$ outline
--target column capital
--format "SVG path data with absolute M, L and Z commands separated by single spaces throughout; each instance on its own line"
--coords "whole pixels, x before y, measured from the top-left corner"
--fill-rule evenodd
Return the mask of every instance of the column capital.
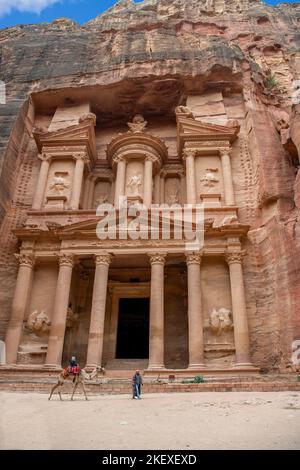
M 229 147 L 227 148 L 218 148 L 218 153 L 219 151 L 220 156 L 226 155 L 230 156 L 231 150 L 231 148 Z
M 107 253 L 101 253 L 103 254 L 98 254 L 94 256 L 96 266 L 104 265 L 105 266 L 109 266 L 111 262 L 112 256 L 111 254 Z
M 113 163 L 117 164 L 121 162 L 126 162 L 126 159 L 124 155 L 118 155 L 119 156 L 115 156 L 113 159 Z
M 167 253 L 148 253 L 148 254 L 150 261 L 151 265 L 156 264 L 164 265 L 165 263 L 165 258 L 166 260 Z
M 88 162 L 88 158 L 86 152 L 82 152 L 83 151 L 79 152 L 74 152 L 73 154 L 73 158 L 76 160 L 83 160 L 85 164 L 86 163 Z
M 191 253 L 186 253 L 186 261 L 187 265 L 198 264 L 202 263 L 201 262 L 202 254 L 201 252 L 189 252 Z
M 74 256 L 73 254 L 61 253 L 59 253 L 58 256 L 59 266 L 66 266 L 73 267 L 75 263 Z
M 45 161 L 50 162 L 52 158 L 52 154 L 47 153 L 43 152 L 42 154 L 38 154 L 38 159 L 42 160 L 40 161 Z
M 245 256 L 245 252 L 233 252 L 229 253 L 226 253 L 225 255 L 225 259 L 228 265 L 230 265 L 236 263 L 241 264 L 242 262 L 243 257 Z
M 19 266 L 26 266 L 30 268 L 33 268 L 35 263 L 35 257 L 33 253 L 21 253 L 19 254 L 15 254 L 15 258 L 18 260 Z
M 183 152 L 183 160 L 186 160 L 188 158 L 194 158 L 196 155 L 197 151 L 194 149 L 184 149 Z
M 153 163 L 157 162 L 158 160 L 158 158 L 154 156 L 150 155 L 145 155 L 145 162 L 148 161 L 152 162 Z

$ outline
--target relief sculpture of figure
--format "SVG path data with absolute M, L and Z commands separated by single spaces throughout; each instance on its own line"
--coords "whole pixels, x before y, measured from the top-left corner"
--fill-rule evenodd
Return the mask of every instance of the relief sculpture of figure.
M 233 323 L 231 317 L 231 310 L 227 308 L 222 308 L 218 309 L 218 310 L 214 308 L 211 313 L 209 322 L 210 328 L 213 334 L 218 335 L 219 335 L 223 332 L 228 332 L 232 330 L 233 328 Z
M 42 309 L 40 313 L 36 310 L 30 314 L 27 320 L 27 325 L 26 323 L 27 328 L 33 332 L 38 335 L 47 334 L 50 329 L 51 322 L 50 321 L 48 317 Z
M 67 173 L 56 172 L 49 186 L 49 189 L 54 192 L 55 192 L 59 195 L 64 195 L 65 189 L 69 189 L 70 184 L 66 179 L 64 176 L 69 174 Z
M 128 189 L 129 187 L 130 195 L 140 195 L 140 188 L 142 184 L 142 179 L 140 174 L 134 174 L 130 179 L 127 184 Z
M 216 168 L 208 168 L 210 169 L 206 169 L 205 175 L 200 179 L 204 186 L 211 188 L 215 186 L 219 181 L 219 179 L 217 175 L 218 171 L 218 169 Z

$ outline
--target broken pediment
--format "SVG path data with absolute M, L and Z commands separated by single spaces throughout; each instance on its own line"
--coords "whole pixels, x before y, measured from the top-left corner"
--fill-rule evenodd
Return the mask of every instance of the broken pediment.
M 39 153 L 45 152 L 50 148 L 57 148 L 57 150 L 68 150 L 68 147 L 76 148 L 78 146 L 85 148 L 90 158 L 93 162 L 96 158 L 96 147 L 95 140 L 94 121 L 91 119 L 87 119 L 83 120 L 80 120 L 79 124 L 69 126 L 64 128 L 51 131 L 44 129 L 34 128 L 33 133 Z
M 224 142 L 224 146 L 232 143 L 236 139 L 240 129 L 238 121 L 228 121 L 227 125 L 213 124 L 195 120 L 194 118 L 177 115 L 178 150 L 181 153 L 185 143 L 208 141 Z

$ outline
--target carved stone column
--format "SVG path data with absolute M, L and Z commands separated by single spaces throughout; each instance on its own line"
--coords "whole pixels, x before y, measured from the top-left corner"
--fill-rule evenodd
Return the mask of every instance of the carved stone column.
M 115 188 L 115 194 L 114 203 L 115 207 L 119 207 L 119 197 L 124 196 L 125 194 L 125 185 L 126 165 L 126 161 L 124 157 L 116 157 L 113 161 L 117 163 L 117 170 Z
M 154 202 L 155 204 L 159 204 L 160 202 L 160 175 L 161 174 L 157 173 L 154 178 Z
M 201 301 L 201 280 L 200 275 L 201 253 L 187 253 L 186 256 L 188 275 L 188 326 L 189 348 L 189 369 L 198 369 L 204 367 L 204 351 L 203 328 L 202 299 Z
M 223 177 L 224 190 L 225 202 L 226 205 L 235 205 L 235 201 L 233 185 L 231 166 L 230 154 L 230 150 L 228 149 L 219 149 L 220 154 L 221 158 Z
M 46 361 L 46 366 L 60 367 L 61 363 L 65 333 L 67 312 L 69 301 L 72 271 L 74 264 L 74 258 L 72 254 L 59 254 L 59 270 L 55 296 L 53 314 L 50 333 L 49 335 L 48 346 Z
M 195 159 L 196 151 L 187 149 L 185 150 L 184 151 L 184 157 L 183 157 L 186 163 L 186 185 L 187 203 L 190 204 L 196 204 L 197 200 L 196 186 L 195 171 Z
M 151 281 L 150 304 L 150 321 L 149 356 L 149 362 L 148 369 L 164 369 L 164 274 L 165 254 L 149 254 L 151 266 Z
M 83 204 L 83 208 L 87 210 L 90 209 L 91 209 L 91 204 L 89 204 L 90 198 L 90 196 L 92 192 L 93 187 L 93 183 L 92 179 L 93 177 L 92 175 L 88 175 L 85 181 L 84 194 Z
M 87 367 L 91 368 L 98 365 L 101 366 L 103 349 L 104 331 L 105 315 L 106 305 L 107 287 L 109 267 L 111 260 L 111 256 L 107 253 L 104 254 L 96 255 L 95 260 L 96 265 L 94 283 L 92 305 L 90 325 L 88 344 L 87 361 Z
M 17 364 L 17 354 L 22 332 L 22 327 L 31 290 L 34 262 L 34 258 L 33 254 L 21 254 L 16 256 L 19 262 L 19 269 L 17 277 L 15 290 L 10 318 L 5 340 L 6 350 L 6 360 L 7 364 Z
M 74 159 L 75 157 L 76 162 L 73 179 L 72 192 L 70 206 L 72 210 L 77 210 L 79 209 L 79 205 L 82 186 L 83 179 L 84 167 L 86 160 L 86 156 L 85 152 L 78 152 L 73 155 Z
M 250 353 L 249 336 L 247 315 L 242 266 L 242 252 L 237 253 L 230 253 L 226 254 L 225 259 L 229 266 L 231 290 L 234 331 L 234 335 L 236 355 L 236 366 L 250 366 Z
M 160 175 L 160 204 L 163 204 L 165 201 L 165 177 L 166 175 L 164 170 L 161 170 Z
M 144 169 L 144 196 L 143 201 L 144 205 L 148 208 L 150 208 L 152 201 L 152 188 L 153 168 L 153 164 L 155 160 L 156 159 L 150 156 L 149 156 L 145 158 Z
M 46 154 L 42 154 L 37 157 L 42 161 L 40 168 L 38 180 L 35 193 L 33 200 L 32 209 L 35 210 L 41 210 L 43 204 L 46 188 L 48 177 L 49 170 L 50 166 L 51 156 Z
M 186 201 L 185 198 L 186 189 L 185 174 L 184 170 L 180 170 L 178 174 L 180 178 L 180 201 L 181 205 L 184 205 Z

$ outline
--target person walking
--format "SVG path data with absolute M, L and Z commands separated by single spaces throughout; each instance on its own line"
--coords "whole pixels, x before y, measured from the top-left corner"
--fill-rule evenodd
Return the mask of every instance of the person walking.
M 133 394 L 133 399 L 141 399 L 141 388 L 143 384 L 143 382 L 142 377 L 139 370 L 136 370 L 132 380 Z

